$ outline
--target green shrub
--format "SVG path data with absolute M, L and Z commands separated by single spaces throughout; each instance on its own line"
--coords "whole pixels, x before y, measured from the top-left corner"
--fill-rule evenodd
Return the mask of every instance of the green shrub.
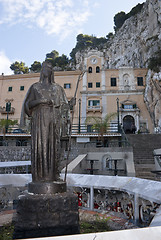
M 6 225 L 5 225 L 1 227 L 0 228 L 0 240 L 9 240 L 13 239 L 14 226 L 9 224 L 8 224 Z
M 80 233 L 82 234 L 89 233 L 102 232 L 111 231 L 110 227 L 108 225 L 108 218 L 107 220 L 105 219 L 100 219 L 97 221 L 93 221 L 89 222 L 85 221 L 80 222 Z
M 122 26 L 125 21 L 126 20 L 132 16 L 133 16 L 140 12 L 144 4 L 144 3 L 140 4 L 139 4 L 132 8 L 130 12 L 126 14 L 126 13 L 122 11 L 118 13 L 114 16 L 114 22 L 115 26 L 114 27 L 115 31 L 116 31 Z

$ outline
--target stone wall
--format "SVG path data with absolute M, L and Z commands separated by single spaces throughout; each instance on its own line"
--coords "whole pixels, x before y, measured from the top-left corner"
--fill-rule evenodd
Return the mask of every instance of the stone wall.
M 0 149 L 0 162 L 9 161 L 21 161 L 25 160 L 23 161 L 31 160 L 31 150 L 30 146 L 25 147 L 19 146 L 12 146 L 14 147 L 8 146 L 1 146 Z
M 129 148 L 122 147 L 118 147 L 118 143 L 115 147 L 105 147 L 107 148 L 100 147 L 96 147 L 96 143 L 94 142 L 88 143 L 78 143 L 76 142 L 76 138 L 72 138 L 71 150 L 69 154 L 68 164 L 75 159 L 78 155 L 83 154 L 85 154 L 89 152 L 97 152 L 98 154 L 103 152 L 104 156 L 107 152 L 111 152 L 112 154 L 119 152 L 121 157 L 119 158 L 122 158 L 125 153 L 130 154 L 132 153 L 132 149 L 128 147 Z M 31 160 L 31 147 L 29 146 L 0 146 L 0 162 L 15 161 L 24 161 Z M 68 153 L 67 149 L 68 149 L 66 144 L 65 141 L 63 145 L 62 143 L 62 147 L 60 153 L 60 164 L 59 171 L 60 171 L 66 166 L 67 162 L 67 157 Z M 103 167 L 99 167 L 100 170 Z

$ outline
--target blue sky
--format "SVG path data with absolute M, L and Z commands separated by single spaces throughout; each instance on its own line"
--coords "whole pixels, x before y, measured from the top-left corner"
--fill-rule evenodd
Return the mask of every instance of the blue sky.
M 129 12 L 131 8 L 135 6 L 139 3 L 143 3 L 146 0 L 69 0 L 0 0 L 0 73 L 9 74 L 13 74 L 9 67 L 14 61 L 23 61 L 29 68 L 35 60 L 40 62 L 44 61 L 46 54 L 56 49 L 60 55 L 64 54 L 68 56 L 71 51 L 75 46 L 76 42 L 76 36 L 80 33 L 97 36 L 98 37 L 105 37 L 109 32 L 113 32 L 113 18 L 115 14 L 121 11 Z

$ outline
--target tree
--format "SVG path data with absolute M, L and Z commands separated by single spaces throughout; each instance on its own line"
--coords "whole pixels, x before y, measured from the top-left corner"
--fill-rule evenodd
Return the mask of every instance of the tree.
M 29 73 L 29 69 L 27 66 L 26 67 L 24 62 L 20 62 L 16 61 L 17 62 L 12 63 L 10 67 L 10 69 L 14 71 L 14 74 L 24 74 Z
M 132 8 L 130 12 L 126 14 L 126 13 L 122 11 L 118 13 L 114 16 L 114 22 L 115 26 L 114 27 L 115 31 L 116 31 L 122 26 L 126 19 L 130 18 L 130 17 L 135 15 L 140 12 L 144 4 L 143 2 L 142 4 L 138 4 L 134 7 Z
M 62 56 L 57 57 L 54 62 L 55 66 L 59 66 L 60 67 L 64 70 L 67 65 L 68 65 L 69 61 L 69 60 L 66 55 L 62 54 Z
M 91 116 L 87 117 L 86 122 L 86 124 L 92 124 L 92 129 L 98 132 L 99 136 L 98 134 L 98 140 L 101 140 L 103 144 L 104 147 L 104 136 L 103 136 L 108 130 L 110 126 L 110 121 L 116 117 L 117 113 L 109 113 L 111 114 L 107 114 L 104 118 Z
M 107 39 L 103 37 L 98 38 L 92 35 L 93 36 L 80 34 L 78 35 L 77 36 L 77 42 L 75 48 L 73 48 L 70 54 L 70 55 L 72 59 L 72 61 L 75 61 L 75 54 L 79 51 L 86 49 L 89 47 L 94 48 L 98 47 L 106 43 L 107 41 Z
M 5 130 L 8 130 L 9 126 L 11 126 L 18 125 L 18 121 L 17 120 L 5 119 L 0 119 L 0 129 L 3 133 L 3 134 L 5 138 L 5 134 L 7 131 Z
M 59 54 L 56 50 L 54 50 L 50 53 L 48 53 L 46 54 L 46 58 L 45 60 L 51 63 L 53 67 L 58 67 L 62 70 L 66 70 L 69 63 L 69 60 L 67 56 L 63 54 L 60 57 Z
M 58 56 L 59 58 L 59 52 L 55 50 L 51 51 L 51 52 L 46 54 L 46 59 L 53 59 L 53 60 L 57 58 Z
M 114 36 L 115 35 L 111 32 L 109 32 L 106 36 L 107 40 L 112 39 Z
M 118 13 L 114 16 L 114 23 L 115 25 L 114 28 L 116 32 L 123 24 L 127 18 L 126 14 L 124 14 L 126 13 L 122 11 Z
M 35 62 L 31 65 L 30 70 L 31 72 L 35 72 L 36 73 L 41 71 L 41 63 L 37 61 L 33 61 Z
M 139 4 L 141 3 L 138 4 L 134 7 L 132 8 L 130 12 L 125 15 L 127 15 L 127 19 L 128 18 L 135 15 L 140 12 L 144 4 L 145 3 Z

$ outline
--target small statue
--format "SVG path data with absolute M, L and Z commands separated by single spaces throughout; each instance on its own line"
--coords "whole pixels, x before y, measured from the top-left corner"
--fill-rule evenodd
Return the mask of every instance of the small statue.
M 55 181 L 59 180 L 59 173 L 58 169 L 59 165 L 60 141 L 61 137 L 67 136 L 69 127 L 69 105 L 64 90 L 61 86 L 54 82 L 54 74 L 51 63 L 45 62 L 42 64 L 42 68 L 40 76 L 40 81 L 32 85 L 29 89 L 27 93 L 26 97 L 24 101 L 24 111 L 31 119 L 31 126 L 32 150 L 31 154 L 32 166 L 32 182 L 46 182 Z

